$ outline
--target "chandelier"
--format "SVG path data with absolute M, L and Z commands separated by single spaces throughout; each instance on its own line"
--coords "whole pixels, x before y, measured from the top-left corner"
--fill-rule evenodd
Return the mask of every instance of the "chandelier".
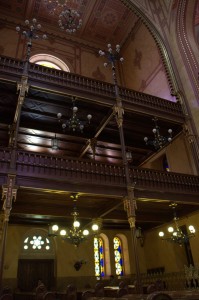
M 23 36 L 28 40 L 27 45 L 27 50 L 26 57 L 27 61 L 29 61 L 31 48 L 32 46 L 32 40 L 35 39 L 47 39 L 47 35 L 45 34 L 41 35 L 37 32 L 41 29 L 41 24 L 38 24 L 36 19 L 34 18 L 31 20 L 33 21 L 25 20 L 25 25 L 27 28 L 27 30 L 23 30 L 22 33 Z M 19 33 L 21 31 L 21 27 L 17 25 L 16 30 Z
M 79 29 L 81 28 L 82 24 L 82 19 L 80 18 L 80 14 L 74 9 L 66 8 L 60 13 L 59 17 L 58 24 L 61 30 L 64 30 L 68 33 L 74 33 Z
M 87 119 L 86 121 L 80 120 L 77 116 L 78 107 L 75 104 L 75 100 L 73 100 L 72 115 L 70 119 L 65 121 L 62 120 L 62 114 L 60 113 L 57 114 L 58 121 L 62 124 L 62 128 L 64 131 L 67 127 L 70 130 L 74 131 L 72 132 L 80 131 L 82 133 L 85 126 L 85 125 L 90 124 L 90 120 L 92 119 L 92 115 L 90 114 L 87 115 Z
M 163 240 L 164 240 L 182 245 L 188 242 L 191 237 L 195 237 L 195 229 L 193 225 L 189 225 L 188 230 L 189 230 L 187 233 L 182 231 L 182 230 L 179 226 L 177 221 L 178 219 L 176 212 L 176 208 L 177 204 L 175 203 L 171 203 L 170 206 L 172 208 L 173 212 L 174 227 L 170 226 L 171 227 L 168 227 L 169 236 L 165 236 L 164 232 L 162 231 L 159 232 L 159 237 Z
M 69 242 L 75 246 L 76 247 L 77 247 L 84 241 L 88 239 L 88 238 L 97 234 L 101 228 L 102 222 L 100 218 L 93 220 L 92 223 L 90 231 L 86 228 L 80 228 L 81 225 L 78 219 L 79 213 L 76 204 L 76 202 L 78 198 L 78 194 L 75 193 L 70 196 L 71 199 L 73 199 L 74 207 L 73 205 L 73 210 L 71 214 L 73 217 L 73 223 L 71 227 L 69 228 L 63 227 L 59 228 L 58 224 L 54 224 L 49 227 L 49 236 L 59 236 L 64 240 Z
M 170 134 L 166 137 L 160 134 L 160 129 L 157 123 L 158 120 L 155 116 L 152 120 L 154 121 L 155 125 L 155 126 L 152 130 L 152 131 L 154 134 L 154 140 L 149 140 L 148 137 L 144 137 L 144 142 L 145 140 L 146 145 L 150 145 L 154 146 L 156 150 L 163 147 L 165 144 L 172 141 L 172 129 L 168 129 L 168 134 Z

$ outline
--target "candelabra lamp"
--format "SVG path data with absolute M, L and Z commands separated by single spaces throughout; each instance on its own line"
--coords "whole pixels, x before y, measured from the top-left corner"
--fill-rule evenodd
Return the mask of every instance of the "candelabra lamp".
M 146 145 L 152 145 L 157 150 L 161 148 L 167 144 L 167 143 L 172 141 L 172 129 L 168 129 L 168 136 L 165 136 L 161 135 L 160 130 L 160 128 L 157 123 L 158 119 L 156 117 L 152 119 L 154 121 L 155 125 L 155 126 L 152 130 L 152 131 L 154 135 L 154 140 L 149 140 L 148 137 L 144 137 L 144 142 L 145 140 Z
M 116 47 L 115 52 L 112 48 L 111 44 L 108 44 L 107 47 L 108 47 L 108 51 L 107 52 L 100 50 L 99 51 L 99 55 L 102 56 L 106 56 L 108 61 L 109 62 L 105 62 L 104 65 L 106 67 L 109 65 L 107 64 L 112 64 L 116 62 L 114 61 L 120 60 L 118 61 L 123 62 L 124 60 L 124 58 L 120 56 L 120 45 L 116 45 Z
M 77 117 L 78 107 L 76 106 L 74 101 L 73 100 L 72 115 L 70 119 L 69 117 L 69 120 L 64 121 L 60 112 L 57 115 L 58 121 L 62 124 L 62 128 L 64 131 L 67 127 L 70 131 L 76 132 L 80 131 L 82 133 L 84 129 L 85 126 L 90 124 L 91 118 L 92 120 L 92 115 L 90 114 L 87 115 L 87 120 L 81 120 Z
M 159 233 L 159 237 L 163 240 L 164 240 L 175 243 L 181 245 L 188 243 L 190 238 L 195 237 L 195 229 L 193 225 L 189 225 L 188 230 L 188 232 L 183 232 L 181 228 L 179 227 L 178 222 L 178 218 L 176 212 L 176 208 L 177 204 L 175 203 L 169 204 L 173 211 L 173 216 L 174 226 L 172 226 L 168 227 L 168 231 L 169 235 L 167 236 L 166 237 L 163 231 L 160 231 Z
M 27 40 L 27 47 L 26 60 L 29 61 L 31 48 L 32 46 L 32 40 L 35 39 L 47 39 L 47 35 L 45 34 L 41 34 L 37 32 L 39 32 L 41 28 L 41 24 L 38 24 L 36 19 L 34 18 L 31 20 L 33 21 L 25 20 L 25 25 L 27 28 L 27 30 L 23 30 L 22 33 L 22 34 Z M 17 25 L 16 30 L 19 33 L 22 29 L 19 25 L 18 27 Z

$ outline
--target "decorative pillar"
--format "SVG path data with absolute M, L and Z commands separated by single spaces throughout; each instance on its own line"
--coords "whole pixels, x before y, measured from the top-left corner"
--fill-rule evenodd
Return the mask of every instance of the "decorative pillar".
M 124 60 L 119 54 L 120 50 L 120 46 L 116 44 L 116 49 L 114 53 L 110 44 L 108 44 L 108 52 L 106 53 L 100 49 L 99 53 L 101 57 L 107 55 L 108 63 L 104 63 L 105 68 L 109 64 L 111 65 L 113 81 L 114 83 L 116 102 L 115 106 L 113 108 L 117 123 L 120 137 L 121 148 L 122 154 L 122 159 L 125 173 L 126 185 L 126 196 L 124 200 L 124 208 L 127 213 L 127 216 L 131 230 L 132 240 L 136 270 L 137 286 L 137 292 L 142 294 L 142 286 L 141 282 L 139 264 L 137 248 L 136 229 L 135 225 L 136 219 L 136 214 L 135 212 L 137 207 L 136 204 L 136 200 L 134 196 L 134 185 L 131 181 L 130 177 L 129 164 L 127 159 L 125 141 L 124 137 L 123 124 L 123 119 L 124 111 L 121 98 L 119 94 L 119 89 L 117 81 L 116 72 L 116 61 L 124 62 Z
M 3 208 L 3 218 L 2 233 L 2 237 L 0 249 L 0 291 L 2 287 L 3 271 L 4 261 L 6 245 L 7 231 L 8 224 L 9 220 L 10 212 L 12 208 L 12 204 L 13 200 L 14 202 L 16 201 L 17 191 L 17 186 L 15 186 L 15 183 L 16 175 L 10 174 L 8 174 L 7 184 L 2 186 L 2 190 L 3 190 L 2 194 Z
M 17 171 L 16 167 L 17 147 L 17 140 L 19 128 L 21 111 L 22 106 L 29 89 L 28 76 L 29 62 L 32 44 L 32 39 L 46 39 L 47 37 L 46 35 L 40 36 L 36 32 L 41 29 L 41 25 L 37 24 L 37 20 L 33 19 L 31 25 L 28 20 L 25 21 L 25 25 L 28 26 L 28 30 L 22 32 L 22 36 L 23 34 L 27 40 L 26 56 L 23 68 L 23 72 L 21 80 L 17 85 L 17 90 L 19 93 L 17 106 L 14 118 L 13 124 L 10 129 L 10 133 L 9 146 L 11 149 L 11 155 L 10 168 L 9 172 L 7 176 L 7 184 L 2 186 L 3 194 L 2 192 L 3 208 L 3 220 L 1 236 L 2 238 L 0 249 L 0 289 L 2 288 L 3 270 L 4 261 L 6 245 L 7 231 L 10 213 L 12 208 L 12 202 L 16 201 L 17 189 L 19 189 L 15 185 Z M 21 28 L 17 26 L 15 31 L 20 32 Z

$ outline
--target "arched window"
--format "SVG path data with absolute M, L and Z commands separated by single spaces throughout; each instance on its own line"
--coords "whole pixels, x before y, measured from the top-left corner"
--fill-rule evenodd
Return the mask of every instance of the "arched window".
M 30 58 L 30 62 L 33 63 L 41 65 L 47 67 L 56 69 L 65 71 L 66 72 L 70 72 L 68 65 L 66 65 L 63 61 L 56 57 L 48 54 L 36 54 Z
M 27 232 L 23 239 L 21 251 L 21 258 L 25 257 L 30 256 L 33 258 L 38 257 L 39 254 L 40 258 L 42 256 L 46 258 L 53 257 L 54 257 L 55 253 L 54 248 L 54 243 L 53 245 L 51 239 L 49 239 L 47 231 L 46 231 L 42 229 L 32 229 L 28 232 Z
M 122 248 L 121 239 L 117 237 L 114 237 L 113 241 L 114 245 L 114 249 L 115 265 L 116 275 L 118 276 L 122 276 L 123 274 L 123 263 L 122 252 Z
M 100 237 L 95 237 L 94 240 L 94 254 L 95 272 L 95 276 L 98 277 L 104 277 L 105 273 L 104 265 L 104 243 L 102 238 Z
M 35 250 L 50 250 L 50 242 L 48 238 L 47 237 L 43 237 L 40 235 L 33 235 L 35 236 L 27 237 L 24 241 L 24 250 L 32 249 Z

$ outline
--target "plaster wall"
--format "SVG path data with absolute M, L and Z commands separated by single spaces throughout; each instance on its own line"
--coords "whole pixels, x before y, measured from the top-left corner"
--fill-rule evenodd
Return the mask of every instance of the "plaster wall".
M 144 24 L 140 23 L 138 27 L 131 35 L 128 41 L 123 49 L 122 54 L 125 59 L 123 66 L 123 73 L 125 85 L 128 88 L 156 96 L 173 101 L 176 99 L 170 95 L 170 91 L 165 73 L 164 67 L 162 63 L 159 51 L 152 36 Z

